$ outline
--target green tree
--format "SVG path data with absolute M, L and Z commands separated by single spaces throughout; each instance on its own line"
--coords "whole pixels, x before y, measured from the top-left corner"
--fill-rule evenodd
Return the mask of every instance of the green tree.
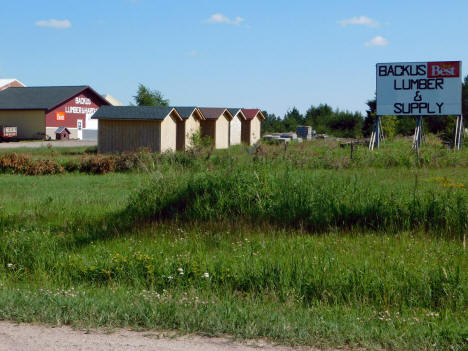
M 416 127 L 416 118 L 408 116 L 397 116 L 397 121 L 398 119 L 397 126 L 397 132 L 395 132 L 399 135 L 406 136 L 413 135 Z
M 311 106 L 306 112 L 304 124 L 312 126 L 314 130 L 315 130 L 319 133 L 330 133 L 329 123 L 330 119 L 334 116 L 334 112 L 332 108 L 327 104 L 321 104 L 317 107 Z
M 397 116 L 389 115 L 391 116 L 382 116 L 381 119 L 381 123 L 384 137 L 390 139 L 394 138 L 397 132 L 397 128 L 398 120 Z
M 262 134 L 266 133 L 279 132 L 284 131 L 283 125 L 283 121 L 278 117 L 274 114 L 271 114 L 266 111 L 262 111 L 263 115 L 265 116 L 265 120 L 261 123 Z
M 304 120 L 304 118 L 300 113 L 296 107 L 292 107 L 294 108 L 287 112 L 284 118 L 283 123 L 284 127 L 284 131 L 296 131 L 297 126 L 303 124 Z
M 366 111 L 366 117 L 365 117 L 362 129 L 362 134 L 366 137 L 370 136 L 373 130 L 376 119 L 376 99 L 374 96 L 374 99 L 368 100 L 366 103 L 368 107 Z
M 138 87 L 137 94 L 133 97 L 135 101 L 137 106 L 169 106 L 169 100 L 164 98 L 161 92 L 157 90 L 151 90 L 140 83 Z
M 337 109 L 330 118 L 326 121 L 326 125 L 331 134 L 335 136 L 340 137 L 353 138 L 361 136 L 362 132 L 362 127 L 363 119 L 361 113 L 357 112 L 353 113 L 346 111 L 341 111 Z

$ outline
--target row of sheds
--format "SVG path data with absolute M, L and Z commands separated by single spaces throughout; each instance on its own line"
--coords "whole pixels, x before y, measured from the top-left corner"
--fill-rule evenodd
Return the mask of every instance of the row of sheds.
M 259 109 L 223 108 L 112 106 L 112 102 L 88 86 L 66 86 L 24 87 L 21 82 L 13 80 L 0 80 L 2 87 L 0 94 L 0 126 L 17 126 L 17 138 L 22 139 L 53 139 L 65 137 L 76 139 L 98 140 L 99 149 L 103 152 L 111 152 L 132 151 L 144 147 L 160 152 L 168 150 L 184 150 L 190 147 L 193 134 L 199 132 L 202 136 L 210 136 L 216 148 L 225 148 L 242 142 L 252 145 L 260 139 L 260 126 L 264 116 Z
M 220 149 L 228 148 L 229 146 L 243 143 L 252 145 L 259 141 L 261 134 L 261 122 L 265 118 L 260 109 L 227 108 L 132 106 L 101 106 L 91 119 L 99 120 L 98 137 L 98 151 L 104 153 L 134 151 L 144 147 L 156 152 L 163 152 L 171 150 L 183 151 L 188 149 L 192 146 L 194 134 L 198 134 L 202 137 L 209 137 L 212 141 L 215 148 Z

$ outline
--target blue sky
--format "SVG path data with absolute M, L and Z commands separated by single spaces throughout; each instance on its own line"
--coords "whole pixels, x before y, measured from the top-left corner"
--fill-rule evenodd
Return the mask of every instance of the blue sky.
M 326 103 L 341 109 L 365 111 L 365 101 L 373 97 L 375 90 L 375 63 L 382 62 L 442 60 L 464 60 L 463 75 L 467 75 L 468 55 L 468 23 L 466 19 L 468 0 L 439 1 L 425 0 L 362 1 L 342 0 L 317 1 L 303 0 L 238 0 L 234 1 L 214 0 L 76 0 L 0 0 L 0 78 L 17 78 L 27 85 L 89 85 L 101 93 L 109 93 L 126 104 L 130 102 L 139 82 L 163 93 L 173 105 L 257 107 L 282 115 L 295 105 L 302 113 L 311 105 Z

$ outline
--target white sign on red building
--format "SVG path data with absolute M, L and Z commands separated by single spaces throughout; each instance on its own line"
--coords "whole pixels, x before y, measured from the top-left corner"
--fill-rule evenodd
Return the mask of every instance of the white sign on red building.
M 461 115 L 462 82 L 461 77 L 461 61 L 444 61 L 442 62 L 422 62 L 400 63 L 381 63 L 376 65 L 377 95 L 377 115 Z

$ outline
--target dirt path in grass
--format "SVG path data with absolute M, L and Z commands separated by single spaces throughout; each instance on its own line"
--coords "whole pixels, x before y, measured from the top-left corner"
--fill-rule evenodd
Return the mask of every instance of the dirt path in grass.
M 260 351 L 281 351 L 304 350 L 315 350 L 308 348 L 294 348 L 274 346 L 260 341 L 243 344 L 233 342 L 225 338 L 208 338 L 195 336 L 175 338 L 164 337 L 161 333 L 153 332 L 136 332 L 124 330 L 118 330 L 110 334 L 95 331 L 75 330 L 69 327 L 62 327 L 52 328 L 38 325 L 18 324 L 7 322 L 0 322 L 0 351 L 77 351 L 108 351 L 112 350 L 127 351 L 131 350 L 146 351 L 150 350 L 165 351 L 228 351 Z

